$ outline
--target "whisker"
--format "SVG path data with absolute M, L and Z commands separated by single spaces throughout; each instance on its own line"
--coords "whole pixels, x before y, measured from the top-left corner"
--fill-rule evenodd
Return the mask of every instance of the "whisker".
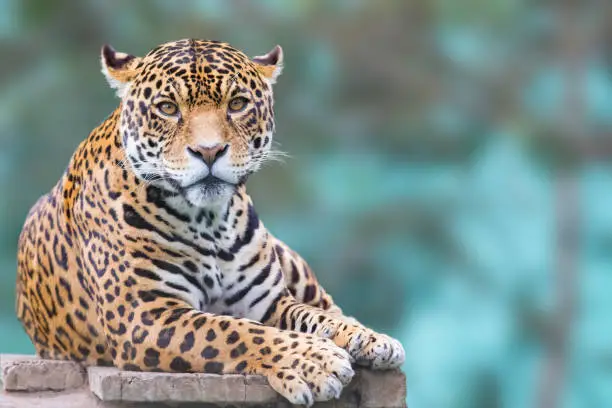
M 286 159 L 292 157 L 284 151 L 278 150 L 270 150 L 268 151 L 259 153 L 253 156 L 253 159 L 261 161 L 275 161 L 284 164 Z
M 143 183 L 138 185 L 133 185 L 134 189 L 132 191 L 138 194 L 141 190 L 153 184 L 153 182 L 167 180 L 174 180 L 166 173 L 160 173 L 159 169 L 146 162 L 138 161 L 130 161 L 127 159 L 123 160 L 117 160 L 113 162 L 117 167 L 123 170 L 128 170 L 133 172 L 134 170 L 130 164 L 141 165 L 137 168 L 140 175 L 139 180 Z

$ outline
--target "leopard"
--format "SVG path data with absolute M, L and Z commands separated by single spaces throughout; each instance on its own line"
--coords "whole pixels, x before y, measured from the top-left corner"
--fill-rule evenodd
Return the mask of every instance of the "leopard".
M 306 406 L 338 397 L 354 376 L 357 365 L 380 370 L 396 369 L 404 363 L 405 353 L 400 341 L 362 325 L 356 318 L 347 316 L 320 284 L 305 260 L 264 227 L 246 190 L 246 180 L 274 156 L 273 137 L 275 129 L 273 88 L 283 68 L 284 54 L 280 45 L 263 55 L 250 57 L 227 43 L 213 40 L 182 39 L 157 46 L 141 58 L 104 45 L 101 51 L 102 72 L 120 100 L 116 109 L 79 144 L 56 185 L 36 202 L 28 214 L 18 239 L 16 305 L 18 318 L 41 358 L 76 361 L 85 366 L 112 366 L 122 370 L 158 372 L 263 375 L 273 389 L 293 404 Z

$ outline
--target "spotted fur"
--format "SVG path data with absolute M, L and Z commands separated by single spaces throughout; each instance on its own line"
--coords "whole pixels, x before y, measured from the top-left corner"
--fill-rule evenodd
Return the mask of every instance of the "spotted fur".
M 270 156 L 274 123 L 272 86 L 282 67 L 282 51 L 279 46 L 266 55 L 252 59 L 223 42 L 183 40 L 159 46 L 142 58 L 120 53 L 105 45 L 102 52 L 103 71 L 121 98 L 121 105 L 79 145 L 57 185 L 31 208 L 19 239 L 17 297 L 17 312 L 40 357 L 75 360 L 91 365 L 112 365 L 128 370 L 260 374 L 266 376 L 273 388 L 297 405 L 336 397 L 353 376 L 351 361 L 381 369 L 400 366 L 405 355 L 399 342 L 369 329 L 345 315 L 322 288 L 304 260 L 265 229 L 245 188 L 245 180 Z

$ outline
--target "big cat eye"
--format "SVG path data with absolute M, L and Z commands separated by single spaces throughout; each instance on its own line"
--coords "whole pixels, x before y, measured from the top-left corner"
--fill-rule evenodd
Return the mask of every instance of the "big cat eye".
M 164 101 L 166 102 L 160 102 L 160 103 L 156 105 L 159 111 L 168 116 L 173 116 L 177 114 L 178 112 L 178 107 L 175 103 Z
M 231 112 L 238 112 L 243 110 L 246 106 L 248 102 L 248 99 L 244 97 L 236 97 L 229 101 L 228 108 Z

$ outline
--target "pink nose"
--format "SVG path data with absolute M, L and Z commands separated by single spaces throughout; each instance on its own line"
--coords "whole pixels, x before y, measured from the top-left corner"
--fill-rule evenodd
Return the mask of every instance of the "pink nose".
M 201 158 L 210 168 L 217 159 L 221 157 L 227 152 L 229 145 L 227 144 L 218 144 L 208 147 L 202 146 L 188 147 L 187 149 L 193 156 Z

